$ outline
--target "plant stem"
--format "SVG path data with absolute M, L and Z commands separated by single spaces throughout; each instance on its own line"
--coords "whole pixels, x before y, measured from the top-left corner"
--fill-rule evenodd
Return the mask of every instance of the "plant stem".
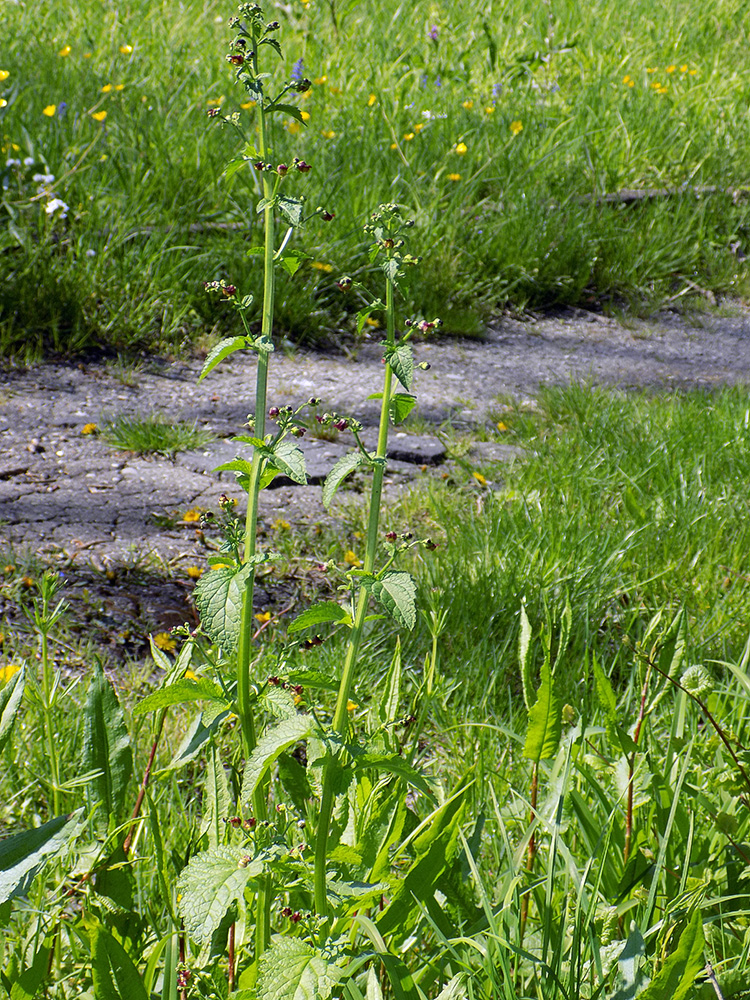
M 365 573 L 373 573 L 377 549 L 380 511 L 389 426 L 389 405 L 393 374 L 390 364 L 386 364 L 384 378 L 376 457 L 371 488 L 365 557 L 363 569 Z M 342 737 L 347 735 L 349 715 L 348 707 L 369 600 L 366 588 L 361 586 L 358 594 L 354 620 L 347 648 L 333 721 L 333 730 Z M 326 868 L 328 835 L 335 797 L 333 786 L 333 767 L 330 761 L 324 768 L 322 793 L 315 852 L 315 909 L 318 917 L 328 917 Z M 394 284 L 388 280 L 386 287 L 387 345 L 392 346 L 395 340 Z
M 633 823 L 634 799 L 634 779 L 636 756 L 636 751 L 633 751 L 629 760 L 625 839 L 623 854 L 623 864 L 627 863 L 631 852 Z M 645 717 L 646 701 L 652 668 L 652 664 L 649 660 L 646 671 L 644 682 L 642 688 L 638 720 L 635 727 L 633 737 L 634 742 L 638 744 L 643 722 Z
M 166 709 L 162 709 L 159 714 L 155 728 L 155 733 L 150 753 L 136 800 L 131 816 L 130 827 L 122 846 L 123 854 L 127 856 L 131 846 L 135 830 L 136 823 L 148 785 L 156 753 L 163 729 L 166 717 Z
M 535 823 L 538 795 L 538 763 L 533 764 L 530 806 L 530 822 Z M 530 895 L 528 891 L 522 896 L 521 903 L 519 937 L 519 946 L 522 944 L 528 918 L 530 899 Z M 526 871 L 533 875 L 537 846 L 535 832 L 532 831 L 529 841 L 527 851 Z
M 61 799 L 59 769 L 59 763 L 54 743 L 54 731 L 52 715 L 52 694 L 53 680 L 49 660 L 49 642 L 47 632 L 45 628 L 40 634 L 41 644 L 41 655 L 44 723 L 51 778 L 52 794 L 52 813 L 55 817 L 61 815 Z

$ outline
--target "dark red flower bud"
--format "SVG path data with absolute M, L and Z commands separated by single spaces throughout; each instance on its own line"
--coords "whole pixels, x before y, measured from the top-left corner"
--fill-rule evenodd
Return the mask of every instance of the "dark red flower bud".
M 324 221 L 329 222 L 333 220 L 335 216 L 335 212 L 325 211 L 321 213 L 321 217 Z
M 254 169 L 259 172 L 263 172 L 265 165 L 262 161 L 258 161 L 254 163 Z
M 280 678 L 276 675 L 268 676 L 268 684 L 274 686 L 279 686 L 280 682 Z
M 283 177 L 288 173 L 288 166 L 283 163 L 277 166 L 276 170 L 277 174 Z
M 311 170 L 311 166 L 305 160 L 301 160 L 295 165 L 299 172 L 306 173 Z
M 343 276 L 337 283 L 338 288 L 343 291 L 347 291 L 351 287 L 352 283 L 352 279 L 348 276 Z
M 237 827 L 241 825 L 242 821 L 239 816 L 229 818 L 229 822 L 232 827 Z
M 302 685 L 296 685 L 292 688 L 295 694 L 300 696 L 304 693 L 304 689 Z
M 299 922 L 302 918 L 302 914 L 298 911 L 292 913 L 289 919 L 295 924 Z
M 293 912 L 291 907 L 287 906 L 285 906 L 281 911 L 281 915 L 284 917 L 291 917 L 291 916 Z
M 206 111 L 208 117 L 211 118 L 217 117 L 220 113 L 219 108 L 211 108 Z
M 228 57 L 228 61 L 233 65 L 239 66 L 244 63 L 244 55 L 240 53 L 233 53 Z
M 397 540 L 397 533 L 394 531 L 388 531 L 385 536 L 387 540 L 393 542 Z
M 278 417 L 280 413 L 280 409 L 276 406 L 272 406 L 268 412 L 269 418 L 274 419 Z

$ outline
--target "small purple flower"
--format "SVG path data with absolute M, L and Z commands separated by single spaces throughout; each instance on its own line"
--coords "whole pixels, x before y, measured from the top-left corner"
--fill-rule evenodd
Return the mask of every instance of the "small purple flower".
M 428 38 L 433 42 L 437 43 L 439 39 L 439 27 L 436 25 L 432 25 L 428 33 Z
M 502 93 L 503 89 L 503 85 L 500 83 L 495 83 L 492 88 L 492 97 L 495 98 L 499 97 Z
M 437 75 L 435 79 L 435 87 L 440 88 L 442 85 L 441 75 Z
M 299 58 L 295 63 L 291 72 L 291 79 L 297 81 L 301 81 L 304 76 L 304 62 L 303 58 Z
M 66 114 L 68 106 L 66 102 L 63 101 L 58 105 L 56 113 L 59 120 L 64 118 Z

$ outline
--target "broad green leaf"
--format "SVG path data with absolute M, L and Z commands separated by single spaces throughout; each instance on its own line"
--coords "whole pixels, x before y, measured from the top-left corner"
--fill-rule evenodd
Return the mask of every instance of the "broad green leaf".
M 309 800 L 313 798 L 313 792 L 307 774 L 306 768 L 294 757 L 286 753 L 282 753 L 278 759 L 278 769 L 279 779 L 295 806 L 302 815 L 306 815 Z
M 238 336 L 240 337 L 225 338 L 210 351 L 203 365 L 198 381 L 202 380 L 205 376 L 223 360 L 238 350 L 245 349 L 248 345 L 246 337 Z
M 392 723 L 397 719 L 400 701 L 402 665 L 400 638 L 397 638 L 396 647 L 386 680 L 386 694 L 379 707 L 379 717 L 381 724 Z
M 643 977 L 639 970 L 639 966 L 646 950 L 645 942 L 641 933 L 637 926 L 633 925 L 633 928 L 617 960 L 620 980 L 619 988 L 610 1000 L 633 1000 L 642 986 Z
M 49 942 L 45 942 L 37 951 L 30 966 L 14 979 L 10 989 L 10 1000 L 32 1000 L 37 994 L 48 972 L 49 966 L 51 946 Z
M 280 211 L 290 224 L 294 226 L 299 226 L 302 221 L 303 213 L 303 202 L 297 198 L 285 196 L 278 196 L 278 207 Z M 300 115 L 299 110 L 296 115 Z
M 92 970 L 94 995 L 97 1000 L 149 1000 L 141 978 L 135 965 L 121 944 L 101 926 L 97 923 L 91 931 Z
M 531 709 L 534 699 L 533 685 L 531 675 L 530 651 L 531 627 L 523 603 L 520 612 L 520 623 L 518 655 L 524 700 L 527 710 Z
M 207 678 L 192 679 L 183 677 L 167 687 L 155 691 L 136 704 L 133 710 L 135 716 L 145 714 L 175 704 L 207 700 L 221 703 L 225 707 L 229 707 L 226 697 L 221 687 Z
M 82 809 L 74 813 L 58 817 L 36 828 L 22 832 L 0 840 L 0 904 L 18 896 L 26 894 L 35 876 L 41 869 L 47 860 L 61 852 L 74 836 Z
M 310 716 L 298 715 L 293 718 L 283 720 L 276 726 L 268 730 L 259 741 L 248 759 L 245 767 L 241 798 L 243 803 L 249 804 L 253 794 L 268 770 L 273 764 L 280 754 L 298 742 L 308 737 L 313 731 L 313 721 Z
M 434 798 L 434 794 L 430 785 L 421 773 L 407 762 L 403 757 L 396 753 L 390 754 L 371 752 L 367 752 L 356 756 L 351 765 L 357 770 L 369 768 L 402 777 L 413 786 L 420 789 L 430 799 Z
M 288 673 L 288 680 L 292 683 L 315 689 L 334 691 L 338 691 L 339 687 L 339 680 L 335 677 L 317 670 L 295 670 Z
M 322 490 L 322 498 L 325 508 L 329 507 L 337 490 L 346 477 L 359 468 L 368 463 L 368 459 L 360 450 L 343 455 L 335 464 L 326 477 Z
M 163 770 L 168 771 L 182 766 L 195 758 L 214 736 L 221 724 L 230 713 L 228 709 L 222 710 L 217 706 L 212 706 L 195 718 L 172 760 Z
M 300 267 L 303 261 L 309 259 L 310 255 L 300 251 L 293 250 L 286 252 L 277 259 L 291 277 L 294 275 Z
M 273 112 L 278 112 L 288 115 L 307 127 L 307 123 L 303 117 L 299 108 L 294 105 L 283 103 L 277 103 L 275 102 L 266 109 L 266 113 Z M 271 44 L 276 40 L 270 39 L 266 39 L 267 44 Z
M 340 970 L 327 962 L 323 955 L 299 938 L 274 935 L 271 945 L 261 957 L 256 993 L 263 1000 L 328 1000 L 341 976 Z
M 263 872 L 263 861 L 251 860 L 243 849 L 229 846 L 217 846 L 192 858 L 180 875 L 178 881 L 178 908 L 186 929 L 195 940 L 202 943 L 208 941 L 219 926 L 232 902 L 241 900 L 249 880 Z
M 209 747 L 207 755 L 205 779 L 202 798 L 203 814 L 200 832 L 200 836 L 208 834 L 209 847 L 213 848 L 219 845 L 224 827 L 222 821 L 230 815 L 231 805 L 231 800 L 226 773 L 220 752 L 214 742 Z
M 317 604 L 306 610 L 291 623 L 288 628 L 288 633 L 295 633 L 311 626 L 333 621 L 351 623 L 351 615 L 337 603 L 329 601 Z
M 12 727 L 22 701 L 25 685 L 25 668 L 15 673 L 0 691 L 0 753 L 4 748 L 10 738 Z
M 704 937 L 701 910 L 696 907 L 689 922 L 682 932 L 676 949 L 666 960 L 657 974 L 643 992 L 638 995 L 640 1000 L 683 1000 L 691 991 L 697 976 L 704 968 Z
M 373 596 L 397 623 L 411 630 L 416 625 L 416 590 L 414 582 L 408 573 L 397 571 L 385 573 L 382 577 L 371 582 L 369 588 Z
M 288 687 L 284 688 L 280 685 L 269 684 L 264 689 L 259 701 L 275 718 L 282 719 L 295 717 L 297 712 L 292 691 Z
M 272 449 L 271 461 L 281 472 L 285 474 L 295 482 L 305 486 L 307 482 L 305 467 L 304 454 L 294 441 L 287 439 L 282 439 Z
M 391 398 L 389 402 L 389 414 L 394 426 L 402 423 L 411 412 L 416 405 L 416 397 L 405 393 L 396 393 Z
M 414 363 L 412 349 L 410 344 L 401 344 L 387 354 L 387 361 L 399 381 L 405 389 L 410 390 L 413 381 Z
M 213 642 L 218 643 L 226 653 L 232 653 L 237 644 L 240 629 L 242 600 L 247 580 L 254 568 L 254 564 L 248 563 L 238 569 L 231 567 L 213 570 L 202 575 L 194 591 L 194 600 L 199 613 L 202 625 Z
M 248 476 L 252 474 L 253 462 L 240 458 L 236 458 L 228 462 L 223 463 L 215 468 L 213 472 L 230 471 L 238 472 Z
M 555 689 L 548 662 L 544 662 L 541 669 L 541 682 L 536 701 L 528 713 L 528 724 L 523 753 L 526 758 L 535 762 L 555 756 L 559 747 L 562 731 L 561 707 L 559 698 Z

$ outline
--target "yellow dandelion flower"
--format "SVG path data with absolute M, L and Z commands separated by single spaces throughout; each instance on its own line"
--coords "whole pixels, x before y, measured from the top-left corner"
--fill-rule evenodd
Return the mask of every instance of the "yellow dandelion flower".
M 291 524 L 283 518 L 276 518 L 272 524 L 272 528 L 275 530 L 291 530 Z
M 16 566 L 12 564 L 7 564 L 3 569 L 4 574 L 9 575 L 15 572 Z
M 95 423 L 86 423 L 81 429 L 81 435 L 91 435 L 97 433 L 98 429 L 98 425 Z
M 9 78 L 10 74 L 9 71 L 5 70 L 0 70 L 0 82 L 2 82 Z
M 466 100 L 462 103 L 462 107 L 467 110 L 469 110 L 473 109 L 474 105 L 474 101 L 470 99 L 467 100 Z
M 262 624 L 270 621 L 272 616 L 270 612 L 260 612 L 254 616 L 256 620 Z
M 697 70 L 696 69 L 692 69 L 690 70 L 689 71 L 689 75 L 694 76 L 697 74 Z
M 203 513 L 203 509 L 199 507 L 195 507 L 188 510 L 184 513 L 183 517 L 183 521 L 192 523 L 199 521 L 202 513 Z
M 119 48 L 120 53 L 128 55 L 132 53 L 133 49 L 131 45 L 127 44 L 122 44 Z
M 419 123 L 414 126 L 414 132 L 418 133 L 422 131 L 425 127 L 424 123 Z
M 113 85 L 111 83 L 104 85 L 101 89 L 101 93 L 108 93 L 113 89 Z
M 631 79 L 632 80 L 629 80 L 627 85 L 631 88 L 635 86 L 635 82 Z
M 333 266 L 327 263 L 320 262 L 314 261 L 311 266 L 315 269 L 327 273 L 331 273 L 333 270 Z
M 510 131 L 514 136 L 519 134 L 523 129 L 523 123 L 519 120 L 517 120 L 510 123 Z
M 390 145 L 390 149 L 393 150 L 394 150 L 398 149 L 398 144 L 395 142 Z
M 196 681 L 199 679 L 197 674 L 191 669 L 187 669 L 182 677 L 189 680 Z
M 225 563 L 216 563 L 211 566 L 211 570 L 219 570 L 227 568 L 232 568 L 231 564 Z
M 244 110 L 249 110 L 253 108 L 257 105 L 256 101 L 251 100 L 241 104 L 241 108 Z
M 98 122 L 102 122 L 106 119 L 107 115 L 107 111 L 103 110 L 98 112 L 92 113 L 91 117 Z
M 648 74 L 652 74 L 657 72 L 658 71 L 658 67 L 647 67 L 646 71 Z
M 299 122 L 293 120 L 286 123 L 286 127 L 287 131 L 291 134 L 295 134 L 299 133 L 301 127 Z
M 454 152 L 459 155 L 465 155 L 468 150 L 468 148 L 464 142 L 460 142 L 454 147 Z
M 300 114 L 304 122 L 305 121 L 309 121 L 311 117 L 310 113 L 306 111 L 301 111 Z
M 451 181 L 456 182 L 461 180 L 461 174 L 459 173 L 450 173 L 447 178 Z
M 409 132 L 404 134 L 403 138 L 407 141 L 411 141 L 415 137 L 415 133 L 413 132 Z
M 371 93 L 369 96 L 367 104 L 368 104 L 368 107 L 373 107 L 377 100 L 376 95 Z
M 473 472 L 472 474 L 477 483 L 482 486 L 486 486 L 487 482 L 486 478 L 479 472 Z
M 628 74 L 623 77 L 622 82 L 624 84 L 628 84 L 631 79 L 630 75 Z
M 321 85 L 327 82 L 327 77 L 328 76 L 324 75 L 315 79 L 314 82 L 317 85 Z
M 189 578 L 194 579 L 198 579 L 202 576 L 204 571 L 201 567 L 195 566 L 190 566 L 186 568 L 186 572 Z
M 10 663 L 0 667 L 0 682 L 6 683 L 11 680 L 12 677 L 21 670 L 21 665 Z
M 670 65 L 666 67 L 666 71 L 669 75 L 675 72 L 676 66 L 674 65 Z
M 496 424 L 496 426 L 498 431 L 502 433 L 507 431 L 508 427 L 504 422 L 500 421 Z
M 108 158 L 108 154 L 102 154 L 99 159 L 100 162 L 103 162 L 107 160 Z
M 669 87 L 665 85 L 659 87 L 658 92 L 660 94 L 666 94 L 668 91 Z
M 0 108 L 7 106 L 8 101 L 4 99 L 0 99 Z
M 117 84 L 113 87 L 115 91 L 121 91 L 124 89 L 125 85 L 123 84 Z
M 63 58 L 69 56 L 72 50 L 70 45 L 65 45 L 60 51 L 59 49 L 58 55 Z
M 651 88 L 655 90 L 659 90 L 661 86 L 661 84 L 657 81 L 655 81 L 655 82 L 651 84 Z
M 371 317 L 367 317 L 365 321 L 367 325 L 371 327 L 376 329 L 380 328 L 380 322 L 376 319 Z
M 351 550 L 347 550 L 344 555 L 344 561 L 346 564 L 356 568 L 362 565 L 360 560 L 355 553 Z
M 688 71 L 688 64 L 684 64 L 680 66 L 680 72 L 684 74 Z
M 216 98 L 208 99 L 206 102 L 207 106 L 218 107 L 222 105 L 225 100 L 225 95 L 222 95 Z M 145 102 L 145 97 L 143 99 Z
M 347 700 L 347 711 L 352 712 L 356 710 L 359 706 L 359 704 L 351 700 Z
M 159 632 L 152 638 L 156 647 L 164 651 L 171 652 L 175 650 L 177 646 L 177 640 L 168 632 Z
M 494 114 L 496 110 L 494 105 L 489 105 L 485 107 L 485 113 L 489 115 Z
M 320 133 L 324 138 L 331 139 L 336 136 L 336 131 L 328 129 L 330 130 L 324 130 Z
M 43 114 L 48 117 L 51 117 L 55 115 L 57 108 L 57 106 L 53 104 L 46 106 L 43 110 Z

